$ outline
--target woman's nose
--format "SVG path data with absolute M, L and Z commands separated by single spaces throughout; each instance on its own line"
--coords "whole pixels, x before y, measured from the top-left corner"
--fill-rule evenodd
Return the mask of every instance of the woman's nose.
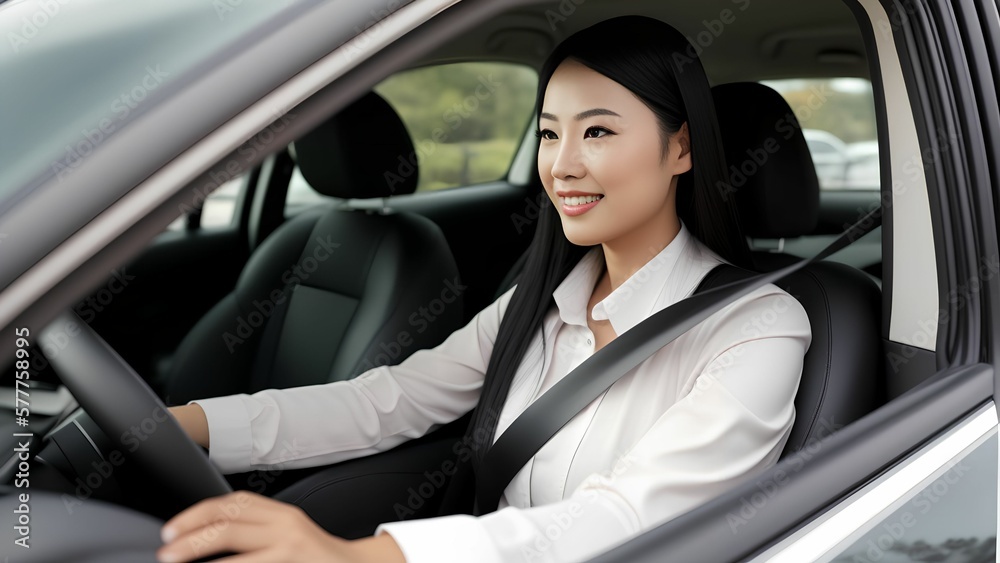
M 551 172 L 554 178 L 563 178 L 572 177 L 579 178 L 585 175 L 586 165 L 585 167 L 586 155 L 580 143 L 566 142 L 561 142 L 556 151 L 555 159 L 552 164 L 552 168 Z

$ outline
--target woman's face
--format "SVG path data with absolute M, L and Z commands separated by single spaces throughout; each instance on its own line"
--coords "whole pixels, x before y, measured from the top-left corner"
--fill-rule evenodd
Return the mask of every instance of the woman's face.
M 567 240 L 581 246 L 631 241 L 646 247 L 657 244 L 648 237 L 672 237 L 678 224 L 674 203 L 677 175 L 691 169 L 686 126 L 672 136 L 668 144 L 669 154 L 661 161 L 661 143 L 655 114 L 625 87 L 573 59 L 566 59 L 556 69 L 546 87 L 539 123 L 541 134 L 538 156 L 538 171 L 545 190 L 558 211 Z

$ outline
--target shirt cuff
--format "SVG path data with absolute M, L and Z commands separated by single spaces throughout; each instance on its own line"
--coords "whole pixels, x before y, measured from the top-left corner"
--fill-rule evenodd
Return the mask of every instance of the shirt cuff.
M 244 472 L 251 470 L 252 440 L 251 421 L 244 402 L 241 395 L 192 400 L 188 404 L 197 403 L 204 411 L 208 422 L 209 440 L 209 460 L 224 474 Z
M 389 533 L 397 544 L 404 555 L 406 563 L 466 563 L 473 560 L 479 563 L 503 563 L 500 554 L 494 545 L 492 537 L 488 534 L 475 516 L 467 515 L 448 515 L 439 517 L 405 521 L 385 523 L 378 526 L 374 535 Z

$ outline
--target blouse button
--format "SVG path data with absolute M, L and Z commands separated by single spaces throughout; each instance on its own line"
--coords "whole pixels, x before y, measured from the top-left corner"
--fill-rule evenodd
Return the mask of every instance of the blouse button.
M 587 344 L 590 345 L 592 344 L 592 339 L 588 338 L 587 340 Z

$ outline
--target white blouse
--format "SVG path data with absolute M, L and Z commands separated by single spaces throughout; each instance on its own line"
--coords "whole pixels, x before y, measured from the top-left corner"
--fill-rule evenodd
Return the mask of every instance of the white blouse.
M 375 534 L 391 533 L 409 563 L 545 561 L 584 561 L 698 505 L 776 462 L 788 437 L 795 415 L 793 403 L 811 333 L 808 317 L 799 302 L 774 285 L 767 285 L 727 306 L 637 366 L 566 424 L 519 472 L 506 489 L 495 512 L 480 516 L 456 515 L 381 524 Z M 243 472 L 279 464 L 283 469 L 325 465 L 384 451 L 463 416 L 476 405 L 502 315 L 514 293 L 512 288 L 435 348 L 417 351 L 396 366 L 377 367 L 347 381 L 193 401 L 206 411 L 210 435 L 210 459 L 224 473 Z M 499 418 L 495 440 L 532 401 L 594 353 L 594 336 L 586 321 L 587 305 L 603 268 L 602 248 L 594 247 L 580 261 L 553 293 L 555 302 L 518 369 Z M 683 227 L 672 242 L 592 309 L 593 319 L 608 320 L 619 336 L 647 317 L 693 293 L 701 279 L 722 260 Z

